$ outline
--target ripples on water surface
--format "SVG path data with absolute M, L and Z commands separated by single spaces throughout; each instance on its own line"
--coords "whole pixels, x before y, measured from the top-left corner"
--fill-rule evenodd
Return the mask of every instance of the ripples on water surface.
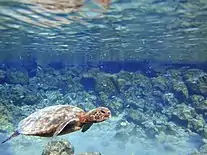
M 17 59 L 23 56 L 22 51 L 39 57 L 39 62 L 47 60 L 40 60 L 44 55 L 49 56 L 54 59 L 60 58 L 71 63 L 82 63 L 86 61 L 97 60 L 141 60 L 146 59 L 167 61 L 172 60 L 177 62 L 181 60 L 198 62 L 204 62 L 207 58 L 206 50 L 207 34 L 207 1 L 203 0 L 198 1 L 188 0 L 146 0 L 132 1 L 126 0 L 112 1 L 109 5 L 92 1 L 72 0 L 68 3 L 66 0 L 50 1 L 37 0 L 23 1 L 0 1 L 0 24 L 1 38 L 0 42 L 1 58 L 11 58 L 8 54 L 16 55 Z

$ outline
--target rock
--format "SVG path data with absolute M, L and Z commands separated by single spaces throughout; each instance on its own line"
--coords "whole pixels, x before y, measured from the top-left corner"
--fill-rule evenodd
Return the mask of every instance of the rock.
M 15 105 L 22 105 L 22 101 L 25 96 L 25 90 L 23 86 L 19 84 L 18 84 L 14 86 L 13 86 L 11 90 L 10 98 Z
M 84 87 L 84 89 L 88 91 L 92 90 L 92 92 L 95 88 L 96 82 L 96 80 L 92 74 L 83 74 L 82 79 L 81 77 L 80 82 Z
M 124 71 L 120 71 L 117 75 L 117 77 L 118 81 L 121 86 L 126 85 L 131 85 L 133 81 L 132 82 L 133 77 L 133 73 Z
M 190 154 L 191 155 L 206 155 L 207 153 L 207 144 L 205 144 L 201 146 L 198 151 L 196 151 Z
M 174 90 L 172 90 L 176 97 L 180 102 L 182 102 L 188 99 L 188 95 L 189 96 L 187 87 L 184 82 L 180 81 L 176 81 L 178 80 L 174 81 L 173 82 L 172 89 Z
M 101 153 L 97 152 L 87 152 L 83 153 L 79 153 L 78 155 L 101 155 Z
M 114 94 L 112 93 L 116 93 L 116 88 L 112 80 L 112 75 L 108 74 L 99 73 L 96 78 L 95 91 L 99 92 L 103 92 L 108 96 L 110 96 Z
M 12 112 L 9 110 L 12 110 L 8 108 L 7 105 L 8 104 L 5 100 L 1 99 L 0 100 L 0 122 L 1 130 L 3 130 L 12 131 L 14 127 L 14 125 L 12 123 L 13 118 L 12 116 Z
M 207 109 L 207 100 L 203 97 L 205 96 L 197 95 L 192 95 L 191 97 L 190 95 L 189 101 L 194 108 L 195 108 L 197 112 L 202 114 L 206 115 Z
M 127 108 L 127 113 L 126 118 L 128 121 L 133 122 L 138 125 L 140 125 L 144 122 L 150 119 L 147 117 L 147 115 L 140 111 L 133 108 L 129 108 L 128 110 Z
M 14 70 L 7 70 L 6 75 L 6 82 L 12 84 L 16 84 L 25 85 L 29 83 L 29 76 L 27 71 L 25 70 L 20 71 Z
M 165 106 L 172 106 L 177 104 L 178 102 L 178 101 L 174 94 L 172 93 L 166 93 L 162 95 L 162 100 Z
M 138 109 L 145 109 L 147 104 L 146 102 L 147 101 L 141 98 L 139 98 L 135 100 L 128 100 L 128 104 L 132 107 Z
M 192 106 L 196 108 L 198 107 L 196 106 L 200 106 L 199 105 L 203 100 L 204 102 L 204 97 L 200 95 L 193 95 L 189 97 L 189 100 Z
M 186 71 L 184 75 L 184 79 L 186 84 L 188 88 L 191 92 L 192 93 L 198 94 L 202 95 L 207 96 L 207 74 L 201 70 L 195 69 L 190 69 Z
M 201 130 L 203 131 L 200 131 L 201 136 L 206 139 L 207 139 L 207 126 L 203 126 L 205 127 Z
M 207 100 L 204 100 L 200 102 L 200 104 L 195 108 L 198 110 L 202 112 L 207 112 Z
M 39 95 L 32 92 L 26 92 L 28 93 L 24 96 L 23 101 L 23 103 L 27 105 L 33 105 L 39 103 L 41 98 L 40 97 Z
M 205 155 L 207 154 L 207 144 L 205 144 L 201 146 L 199 150 L 199 151 L 202 155 L 206 154 Z
M 183 103 L 184 104 L 175 105 L 177 106 L 173 107 L 169 108 L 169 109 L 168 113 L 172 113 L 171 114 L 170 120 L 182 126 L 187 127 L 188 124 L 190 120 L 191 120 L 196 117 L 197 114 L 196 113 L 194 108 L 190 107 Z
M 57 140 L 49 142 L 45 147 L 42 153 L 42 155 L 74 155 L 74 148 L 72 144 L 68 141 L 61 139 L 62 140 Z M 97 152 L 84 152 L 82 153 L 77 154 L 79 155 L 101 155 L 101 153 Z
M 54 140 L 56 141 L 52 141 L 47 144 L 44 149 L 42 153 L 42 155 L 74 155 L 74 148 L 71 143 L 65 140 Z
M 197 117 L 190 120 L 189 120 L 188 124 L 188 128 L 197 133 L 200 133 L 202 129 L 205 125 L 205 121 L 202 116 L 197 116 Z
M 159 130 L 154 124 L 152 121 L 145 121 L 147 122 L 143 122 L 142 124 L 146 134 L 148 138 L 155 138 L 157 134 L 158 135 L 159 134 Z
M 109 101 L 104 104 L 111 109 L 112 113 L 112 114 L 117 115 L 119 114 L 121 110 L 123 110 L 124 107 L 123 102 L 121 99 L 119 99 L 113 98 L 115 99 L 107 100 Z
M 152 78 L 151 83 L 152 81 L 153 88 L 156 90 L 160 90 L 161 92 L 165 92 L 168 88 L 167 78 L 166 80 L 166 78 L 162 76 L 157 76 L 159 77 Z
M 143 95 L 147 94 L 152 91 L 152 87 L 151 82 L 149 78 L 139 73 L 138 74 L 134 73 L 133 76 L 132 80 L 131 78 L 133 84 L 142 89 L 142 94 L 145 94 Z
M 6 77 L 6 72 L 4 70 L 0 69 L 0 83 L 4 82 L 4 81 Z
M 127 142 L 129 140 L 130 136 L 128 132 L 123 131 L 119 131 L 115 133 L 117 134 L 114 135 L 114 138 L 119 140 L 123 142 Z
M 173 79 L 176 80 L 174 79 L 178 80 L 181 80 L 182 78 L 181 74 L 182 76 L 182 71 L 177 69 L 168 69 L 166 74 L 162 75 L 171 80 Z

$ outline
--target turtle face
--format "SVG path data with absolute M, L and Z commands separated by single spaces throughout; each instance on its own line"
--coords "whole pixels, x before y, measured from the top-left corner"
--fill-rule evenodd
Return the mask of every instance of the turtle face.
M 88 115 L 87 121 L 90 122 L 95 123 L 102 122 L 110 118 L 111 116 L 111 112 L 108 108 L 104 107 L 99 107 L 97 108 L 92 110 L 87 113 L 88 114 L 87 117 Z

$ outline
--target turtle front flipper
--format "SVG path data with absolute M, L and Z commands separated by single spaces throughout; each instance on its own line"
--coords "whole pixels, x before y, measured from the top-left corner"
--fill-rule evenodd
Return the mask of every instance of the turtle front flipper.
M 21 134 L 16 130 L 12 135 L 2 142 L 2 144 L 17 136 Z
M 64 122 L 58 126 L 58 127 L 53 135 L 52 140 L 51 141 L 59 135 L 68 124 L 73 124 L 75 121 L 75 119 L 73 119 L 69 121 L 68 120 L 65 122 Z
M 88 130 L 93 124 L 94 123 L 88 123 L 84 125 L 81 131 L 82 132 L 84 132 Z

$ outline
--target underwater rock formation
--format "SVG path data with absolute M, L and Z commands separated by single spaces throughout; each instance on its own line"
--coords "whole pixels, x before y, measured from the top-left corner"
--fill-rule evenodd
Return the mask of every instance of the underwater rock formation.
M 101 155 L 101 153 L 97 152 L 87 152 L 85 153 L 81 153 L 77 155 Z
M 49 142 L 45 147 L 42 153 L 42 155 L 74 155 L 75 150 L 73 145 L 68 141 L 61 139 L 62 140 L 57 140 Z M 101 155 L 101 153 L 97 152 L 86 152 L 82 153 L 77 154 L 79 155 Z
M 5 71 L 1 69 L 0 70 L 0 83 L 4 82 L 6 77 L 6 71 Z
M 0 114 L 1 112 L 0 123 L 2 129 L 11 130 L 14 124 L 24 117 L 29 115 L 37 109 L 56 104 L 69 104 L 80 107 L 87 111 L 98 106 L 108 106 L 112 112 L 113 118 L 117 118 L 121 114 L 123 114 L 122 122 L 116 126 L 116 130 L 113 136 L 116 140 L 124 142 L 130 141 L 130 136 L 134 137 L 133 142 L 138 141 L 141 136 L 144 139 L 153 139 L 158 141 L 162 141 L 166 135 L 175 136 L 180 136 L 180 130 L 184 130 L 186 136 L 192 132 L 200 135 L 202 139 L 207 139 L 207 126 L 206 122 L 207 114 L 206 85 L 206 74 L 203 70 L 182 68 L 180 69 L 169 69 L 152 77 L 149 77 L 139 72 L 135 72 L 121 71 L 117 73 L 105 73 L 96 68 L 93 68 L 86 71 L 78 70 L 77 71 L 69 68 L 60 70 L 49 68 L 44 68 L 37 71 L 36 75 L 27 79 L 27 75 L 21 76 L 23 74 L 14 71 L 7 73 L 2 69 L 0 72 L 0 81 L 7 79 L 0 86 Z M 62 142 L 52 146 L 65 146 Z M 26 83 L 17 78 L 26 79 Z M 90 89 L 86 88 L 90 85 Z M 6 75 L 11 74 L 10 77 Z M 139 135 L 137 139 L 136 135 Z
M 207 144 L 205 144 L 201 146 L 198 151 L 196 151 L 190 154 L 191 155 L 206 155 L 207 153 Z
M 47 144 L 44 149 L 42 153 L 42 155 L 74 155 L 74 148 L 71 143 L 65 140 L 55 140 L 57 141 L 52 141 Z
M 173 86 L 172 90 L 176 97 L 180 102 L 183 102 L 187 100 L 189 96 L 189 95 L 187 87 L 183 81 L 173 81 Z
M 12 84 L 18 84 L 25 85 L 29 83 L 29 76 L 27 71 L 23 69 L 24 70 L 18 71 L 20 70 L 14 70 L 10 69 L 6 71 L 6 82 Z
M 191 92 L 192 93 L 198 94 L 202 95 L 207 96 L 207 74 L 202 71 L 203 70 L 195 69 L 190 69 L 186 71 L 184 75 L 184 79 L 186 84 L 188 88 Z

